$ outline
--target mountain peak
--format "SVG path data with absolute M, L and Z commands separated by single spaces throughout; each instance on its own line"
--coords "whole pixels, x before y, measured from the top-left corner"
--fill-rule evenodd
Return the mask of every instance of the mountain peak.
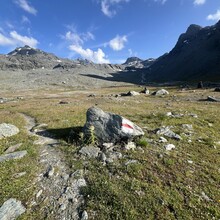
M 30 46 L 26 45 L 22 47 L 18 47 L 14 50 L 7 54 L 10 55 L 14 56 L 17 55 L 34 55 L 38 53 L 42 53 L 43 52 L 37 49 L 31 48 Z
M 195 24 L 191 24 L 187 29 L 186 34 L 189 35 L 195 35 L 195 34 L 199 32 L 197 31 L 199 31 L 203 28 L 200 26 Z

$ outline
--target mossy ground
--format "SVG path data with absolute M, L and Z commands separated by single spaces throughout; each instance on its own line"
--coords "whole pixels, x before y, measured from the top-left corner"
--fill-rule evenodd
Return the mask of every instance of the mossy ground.
M 14 137 L 5 139 L 0 142 L 0 150 L 2 154 L 7 147 L 17 143 L 23 143 L 21 149 L 28 150 L 28 156 L 18 161 L 0 163 L 0 205 L 8 198 L 13 197 L 21 200 L 27 205 L 33 195 L 34 188 L 31 184 L 38 170 L 38 152 L 37 147 L 33 145 L 33 140 L 27 134 L 23 128 L 25 123 L 17 112 L 23 112 L 36 118 L 37 122 L 49 124 L 47 129 L 61 139 L 63 144 L 60 148 L 66 156 L 66 161 L 73 171 L 80 168 L 84 170 L 88 185 L 82 191 L 86 199 L 85 207 L 91 219 L 199 219 L 220 219 L 220 157 L 219 152 L 220 146 L 216 143 L 220 141 L 220 132 L 219 103 L 210 103 L 199 100 L 211 95 L 219 95 L 211 90 L 197 90 L 181 91 L 174 87 L 168 89 L 171 95 L 164 97 L 157 97 L 144 95 L 132 97 L 124 97 L 114 98 L 115 94 L 131 90 L 140 91 L 140 87 L 121 87 L 117 88 L 106 88 L 89 91 L 43 91 L 27 93 L 20 92 L 24 99 L 16 102 L 10 102 L 0 105 L 0 122 L 9 122 L 19 127 L 22 131 Z M 72 144 L 69 138 L 69 132 L 73 127 L 76 136 L 85 122 L 87 109 L 95 105 L 106 111 L 120 114 L 144 128 L 145 134 L 144 138 L 152 139 L 153 141 L 149 143 L 143 139 L 137 142 L 142 149 L 122 152 L 125 157 L 112 164 L 104 166 L 97 160 L 88 160 L 84 161 L 77 156 L 78 144 Z M 169 152 L 165 151 L 164 144 L 158 142 L 159 137 L 151 131 L 162 126 L 173 126 L 172 130 L 181 135 L 183 139 L 179 141 L 168 139 L 168 142 L 173 144 L 177 147 Z M 169 111 L 176 113 L 182 113 L 184 117 L 176 118 L 164 116 Z M 183 129 L 182 124 L 193 124 L 193 130 L 191 135 Z M 13 173 L 27 171 L 25 176 L 18 179 L 13 178 Z M 137 163 L 125 164 L 128 160 L 137 160 Z M 60 100 L 69 101 L 66 105 L 59 104 Z M 198 114 L 198 118 L 191 117 L 190 113 Z M 95 93 L 95 98 L 87 95 Z M 6 94 L 11 98 L 16 94 Z M 208 196 L 209 200 L 204 198 L 204 194 Z M 152 92 L 157 88 L 150 88 Z

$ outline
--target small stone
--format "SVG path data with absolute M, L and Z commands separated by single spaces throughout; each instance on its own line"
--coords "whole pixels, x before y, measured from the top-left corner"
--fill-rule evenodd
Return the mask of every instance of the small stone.
M 193 164 L 193 161 L 191 160 L 186 161 L 190 164 Z
M 59 104 L 69 104 L 69 102 L 67 101 L 60 101 Z
M 168 144 L 163 147 L 168 151 L 173 150 L 171 149 L 175 149 L 175 145 L 172 144 Z
M 19 129 L 15 126 L 11 124 L 2 123 L 1 125 L 0 123 L 0 139 L 7 137 L 10 137 L 19 133 Z
M 88 214 L 86 210 L 84 210 L 81 217 L 81 220 L 88 220 Z
M 140 95 L 140 93 L 135 91 L 129 91 L 127 94 L 127 96 L 136 96 Z
M 202 192 L 201 195 L 204 200 L 209 201 L 213 201 L 204 193 L 206 192 Z
M 47 171 L 46 172 L 43 176 L 48 178 L 52 176 L 53 176 L 54 172 L 54 167 L 50 166 L 49 166 Z
M 39 198 L 41 195 L 43 191 L 42 189 L 39 191 L 38 192 L 36 195 L 36 198 Z
M 172 112 L 167 112 L 166 115 L 168 117 L 172 116 Z
M 101 161 L 105 162 L 107 158 L 105 154 L 103 153 L 101 153 L 100 158 Z
M 67 205 L 65 202 L 64 205 L 63 203 L 60 207 L 60 210 L 64 211 L 65 209 L 66 211 Z
M 21 173 L 17 173 L 12 176 L 15 178 L 19 178 L 27 174 L 25 173 L 27 172 L 19 172 Z
M 90 158 L 97 158 L 100 152 L 100 149 L 97 147 L 90 146 L 86 146 L 86 147 L 81 148 L 79 152 L 81 154 Z
M 3 220 L 10 220 L 18 218 L 18 217 L 26 211 L 26 209 L 21 203 L 21 202 L 13 198 L 11 198 L 3 203 L 3 204 L 0 208 L 0 219 Z
M 155 92 L 152 93 L 152 95 L 159 96 L 169 95 L 169 92 L 166 90 L 164 89 L 160 89 L 162 90 L 159 90 Z
M 167 141 L 167 139 L 163 137 L 160 137 L 159 140 L 160 143 L 166 143 Z
M 179 140 L 183 139 L 177 134 L 170 130 L 171 129 L 167 126 L 164 126 L 155 130 L 155 133 L 159 135 L 164 135 L 164 136 L 178 140 Z
M 11 153 L 17 150 L 22 144 L 23 143 L 20 143 L 9 147 L 5 152 L 7 155 L 7 153 Z
M 126 166 L 130 164 L 134 164 L 138 162 L 137 160 L 130 160 L 126 162 L 125 165 Z
M 127 150 L 135 150 L 136 148 L 136 146 L 134 142 L 128 142 L 128 144 L 127 144 L 123 147 Z
M 193 126 L 190 124 L 182 124 L 182 127 L 187 130 L 193 130 Z
M 3 155 L 0 156 L 0 162 L 2 162 L 8 160 L 19 159 L 23 157 L 27 154 L 27 152 L 25 149 L 24 151 L 20 151 L 7 154 Z

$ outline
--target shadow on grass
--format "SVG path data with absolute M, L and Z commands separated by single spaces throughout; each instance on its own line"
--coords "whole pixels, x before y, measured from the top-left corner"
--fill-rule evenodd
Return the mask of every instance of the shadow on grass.
M 84 127 L 78 126 L 76 127 L 59 128 L 53 129 L 47 129 L 46 131 L 54 136 L 55 138 L 63 140 L 69 143 L 78 142 L 80 138 L 80 133 L 82 132 L 83 128 Z

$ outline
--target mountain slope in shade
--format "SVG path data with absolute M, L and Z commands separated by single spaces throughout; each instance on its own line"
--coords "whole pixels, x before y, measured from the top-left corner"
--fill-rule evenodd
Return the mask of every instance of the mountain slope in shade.
M 220 20 L 218 23 L 212 26 L 203 28 L 197 25 L 190 25 L 185 34 L 181 34 L 174 48 L 168 53 L 158 58 L 156 62 L 149 67 L 146 72 L 146 81 L 156 81 L 160 82 L 167 81 L 196 81 L 200 80 L 213 81 L 220 80 Z

